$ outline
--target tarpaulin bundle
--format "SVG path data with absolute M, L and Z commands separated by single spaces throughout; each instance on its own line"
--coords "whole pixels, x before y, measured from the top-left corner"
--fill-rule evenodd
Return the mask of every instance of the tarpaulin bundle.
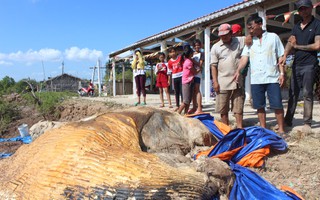
M 10 138 L 6 138 L 8 139 L 2 138 L 0 138 L 0 142 L 9 142 L 20 141 L 26 144 L 28 144 L 32 142 L 32 137 L 30 136 L 20 137 L 22 136 L 16 136 L 18 137 Z
M 283 151 L 287 149 L 287 144 L 282 138 L 272 131 L 259 127 L 256 126 L 243 129 L 236 129 L 232 130 L 223 137 L 221 139 L 215 146 L 211 147 L 208 151 L 200 152 L 194 156 L 195 160 L 201 156 L 216 157 L 228 162 L 236 177 L 229 199 L 233 200 L 262 199 L 273 199 L 278 200 L 283 199 L 298 200 L 303 199 L 301 196 L 291 189 L 287 187 L 286 192 L 281 191 L 254 172 L 242 166 L 257 167 L 261 167 L 264 162 L 263 158 L 270 153 L 270 149 L 273 149 Z M 215 130 L 217 127 L 214 121 L 209 121 L 210 117 L 207 116 L 196 119 L 206 119 L 206 123 L 204 123 L 215 137 L 217 133 L 223 133 L 219 130 Z
M 283 191 L 278 189 L 260 176 L 256 173 L 246 168 L 232 162 L 229 162 L 229 164 L 234 173 L 236 177 L 234 184 L 229 197 L 230 200 L 242 200 L 257 199 L 280 200 L 298 200 L 303 199 L 291 192 Z
M 1 159 L 4 158 L 10 157 L 12 154 L 13 153 L 0 153 L 0 157 Z
M 19 136 L 18 137 L 10 138 L 0 138 L 0 142 L 11 142 L 20 141 L 24 143 L 24 144 L 28 144 L 32 142 L 32 138 L 31 136 L 27 136 L 23 137 Z M 5 153 L 0 153 L 0 158 L 2 158 L 0 159 L 9 157 L 13 154 L 11 153 L 7 153 L 3 152 Z
M 243 166 L 257 167 L 261 167 L 263 163 L 263 158 L 270 153 L 270 149 L 274 149 L 280 151 L 284 151 L 287 149 L 287 145 L 285 141 L 273 131 L 260 127 L 255 126 L 251 127 L 245 128 L 246 136 L 246 145 L 234 155 L 231 160 L 235 163 L 237 163 Z

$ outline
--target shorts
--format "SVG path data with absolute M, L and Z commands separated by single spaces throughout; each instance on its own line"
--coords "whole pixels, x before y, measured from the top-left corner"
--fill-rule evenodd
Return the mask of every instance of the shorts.
M 194 83 L 192 80 L 192 82 L 184 84 L 182 84 L 182 91 L 183 99 L 183 103 L 189 105 L 191 103 L 194 87 Z
M 156 87 L 161 88 L 165 88 L 169 87 L 168 81 L 158 81 L 157 80 Z
M 266 106 L 266 97 L 265 93 L 267 92 L 267 96 L 269 100 L 270 108 L 271 109 L 283 109 L 282 99 L 280 86 L 279 83 L 270 83 L 268 84 L 252 84 L 251 87 L 252 99 L 253 103 L 253 107 L 254 109 L 258 109 L 265 108 Z
M 199 84 L 201 83 L 201 78 L 197 77 L 194 77 L 194 83 Z
M 244 88 L 238 88 L 234 90 L 221 90 L 219 94 L 217 95 L 216 100 L 216 111 L 220 113 L 221 114 L 228 114 L 228 113 L 230 109 L 230 102 L 231 104 L 231 111 L 236 114 L 243 114 L 243 112 L 245 96 Z

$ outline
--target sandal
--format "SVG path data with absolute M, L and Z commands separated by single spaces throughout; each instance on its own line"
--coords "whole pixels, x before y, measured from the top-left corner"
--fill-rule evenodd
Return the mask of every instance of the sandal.
M 147 104 L 144 102 L 142 102 L 141 105 L 143 105 L 143 106 Z
M 162 108 L 165 106 L 163 105 L 158 106 L 161 108 Z
M 173 106 L 171 105 L 169 105 L 169 108 L 173 108 Z
M 141 103 L 139 102 L 137 102 L 133 105 L 136 106 L 137 106 Z

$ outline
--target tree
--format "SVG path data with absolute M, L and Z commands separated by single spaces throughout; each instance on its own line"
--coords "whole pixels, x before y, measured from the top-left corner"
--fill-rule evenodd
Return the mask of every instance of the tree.
M 15 80 L 12 78 L 8 76 L 5 76 L 0 82 L 0 92 L 2 93 L 6 93 L 11 91 L 8 90 L 12 89 L 12 88 L 15 84 Z

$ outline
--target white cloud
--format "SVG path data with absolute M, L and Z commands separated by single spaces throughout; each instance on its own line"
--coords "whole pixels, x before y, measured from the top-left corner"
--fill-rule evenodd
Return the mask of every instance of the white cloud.
M 45 62 L 60 62 L 65 59 L 71 61 L 96 61 L 103 56 L 102 51 L 94 50 L 96 49 L 91 50 L 87 48 L 83 48 L 81 49 L 77 47 L 72 47 L 67 49 L 66 49 L 63 54 L 60 50 L 48 48 L 44 48 L 37 51 L 30 49 L 26 52 L 20 51 L 15 52 L 6 54 L 4 53 L 0 53 L 0 65 L 11 65 L 15 62 L 22 62 L 29 66 L 42 61 Z
M 82 60 L 95 61 L 102 57 L 103 55 L 102 51 L 94 50 L 96 49 L 91 50 L 87 48 L 79 49 L 81 48 L 76 47 L 72 47 L 68 49 L 66 49 L 64 54 L 66 59 L 71 60 L 79 61 Z
M 12 66 L 13 64 L 14 63 L 3 61 L 4 60 L 0 60 L 0 66 Z
M 17 52 L 6 54 L 0 54 L 0 58 L 2 61 L 6 61 L 21 62 L 32 63 L 42 61 L 49 61 L 54 62 L 63 60 L 62 59 L 62 54 L 59 50 L 46 48 L 44 49 L 40 49 L 39 51 L 35 51 L 31 49 L 26 52 L 19 51 Z

